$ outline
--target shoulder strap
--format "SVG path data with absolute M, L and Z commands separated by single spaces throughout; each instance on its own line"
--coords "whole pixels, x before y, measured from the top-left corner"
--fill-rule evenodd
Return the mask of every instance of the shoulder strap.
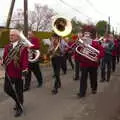
M 18 44 L 13 48 L 9 50 L 11 51 L 9 51 L 7 56 L 6 56 L 4 60 L 4 64 L 7 66 L 13 59 L 14 57 L 17 53 L 19 49 L 22 49 L 20 48 L 24 45 L 20 43 Z

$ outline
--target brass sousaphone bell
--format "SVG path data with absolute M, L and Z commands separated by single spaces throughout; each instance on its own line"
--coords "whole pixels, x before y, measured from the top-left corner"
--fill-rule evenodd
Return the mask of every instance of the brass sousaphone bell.
M 61 16 L 54 16 L 53 18 L 52 25 L 53 31 L 58 35 L 62 37 L 64 37 L 70 34 L 72 30 L 72 27 L 71 20 L 68 19 L 68 18 Z

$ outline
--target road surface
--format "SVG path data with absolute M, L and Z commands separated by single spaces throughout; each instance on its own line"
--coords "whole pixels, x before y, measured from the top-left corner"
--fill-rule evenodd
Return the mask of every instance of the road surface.
M 52 70 L 51 67 L 41 67 L 44 79 L 44 83 L 42 88 L 36 88 L 37 83 L 35 79 L 33 79 L 32 84 L 30 91 L 24 93 L 25 99 L 25 105 L 24 103 L 25 108 L 25 112 L 23 116 L 19 118 L 16 118 L 19 120 L 120 120 L 120 115 L 119 117 L 120 111 L 120 71 L 120 66 L 118 63 L 116 73 L 112 73 L 111 81 L 108 83 L 109 82 L 102 83 L 98 82 L 98 91 L 96 95 L 91 94 L 91 92 L 88 79 L 88 87 L 86 97 L 82 99 L 79 99 L 76 95 L 79 89 L 79 81 L 73 81 L 73 71 L 69 67 L 67 74 L 68 75 L 61 75 L 62 85 L 62 87 L 57 95 L 53 95 L 51 94 L 51 90 L 53 86 Z M 2 89 L 3 82 L 1 82 L 0 87 L 0 120 L 16 120 L 14 117 L 14 111 L 12 110 L 14 103 L 8 96 L 6 96 Z M 98 81 L 100 81 L 100 77 L 99 76 Z

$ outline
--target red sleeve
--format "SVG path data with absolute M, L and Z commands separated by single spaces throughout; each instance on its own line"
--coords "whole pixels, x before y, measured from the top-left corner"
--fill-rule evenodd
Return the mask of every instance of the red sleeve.
M 32 38 L 31 42 L 33 45 L 33 46 L 29 48 L 33 49 L 40 49 L 40 41 L 39 43 L 40 40 L 39 39 L 34 37 L 35 38 Z
M 98 49 L 100 52 L 98 56 L 99 59 L 103 58 L 105 54 L 105 53 L 104 49 L 102 45 L 98 44 Z
M 119 47 L 117 39 L 113 42 L 115 43 L 115 47 Z
M 99 55 L 97 57 L 100 59 L 104 57 L 104 47 L 103 49 L 102 44 L 101 46 L 98 42 L 94 41 L 93 42 L 92 46 L 98 50 L 99 50 Z
M 68 48 L 67 46 L 66 52 L 68 52 L 72 50 L 73 48 L 74 46 L 75 48 L 75 42 L 69 41 L 68 44 Z M 75 52 L 74 50 L 73 53 Z
M 3 57 L 3 61 L 4 61 L 6 56 L 7 56 L 8 52 L 8 45 L 6 45 L 4 49 Z
M 22 71 L 26 69 L 28 69 L 28 51 L 26 46 L 25 49 L 24 47 L 21 53 L 21 65 Z

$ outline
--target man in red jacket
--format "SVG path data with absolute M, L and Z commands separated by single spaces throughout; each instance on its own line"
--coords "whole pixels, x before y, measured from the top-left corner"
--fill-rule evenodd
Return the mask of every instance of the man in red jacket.
M 85 36 L 81 39 L 83 40 L 85 44 L 89 44 L 90 45 L 96 49 L 99 50 L 99 54 L 97 56 L 96 61 L 92 61 L 85 57 L 78 54 L 77 58 L 80 62 L 81 73 L 80 84 L 80 90 L 78 94 L 76 94 L 80 97 L 84 97 L 86 94 L 87 85 L 88 73 L 89 73 L 91 88 L 93 94 L 95 94 L 97 91 L 97 71 L 99 64 L 99 62 L 100 58 L 104 56 L 104 52 L 102 47 L 98 42 L 93 40 L 92 38 L 91 40 L 91 36 L 90 32 L 85 32 L 84 35 Z
M 15 117 L 21 116 L 23 112 L 23 106 L 22 108 L 23 102 L 23 81 L 22 76 L 25 75 L 26 75 L 28 68 L 28 52 L 26 47 L 20 42 L 19 31 L 17 30 L 11 30 L 10 33 L 10 42 L 9 44 L 5 46 L 4 50 L 3 61 L 4 66 L 5 64 L 5 78 L 4 89 L 7 94 L 13 98 L 16 103 L 16 107 L 13 109 L 16 110 Z M 1 63 L 2 65 L 2 62 L 0 62 Z
M 31 72 L 33 72 L 35 76 L 36 77 L 38 82 L 38 86 L 36 87 L 41 87 L 43 82 L 43 80 L 40 68 L 39 64 L 39 60 L 36 61 L 32 63 L 29 61 L 29 65 L 28 76 L 26 78 L 25 82 L 24 91 L 26 91 L 30 89 L 31 76 Z M 33 45 L 32 47 L 29 47 L 29 49 L 34 50 L 39 50 L 40 48 L 40 43 L 39 39 L 35 37 L 33 33 L 30 31 L 28 33 L 28 38 Z M 33 56 L 34 58 L 34 55 Z

